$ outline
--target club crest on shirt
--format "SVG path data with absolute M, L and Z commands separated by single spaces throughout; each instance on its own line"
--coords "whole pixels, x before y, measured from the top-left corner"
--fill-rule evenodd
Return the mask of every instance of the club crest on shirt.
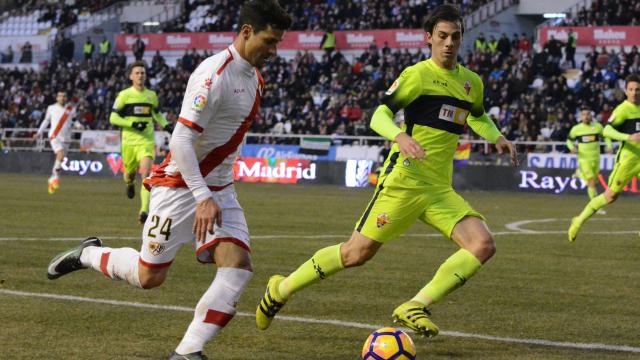
M 207 89 L 207 90 L 211 88 L 212 82 L 211 78 L 206 78 L 202 86 L 203 88 Z
M 469 94 L 471 89 L 471 85 L 469 81 L 465 81 L 464 86 L 465 91 L 468 96 Z
M 199 94 L 195 96 L 193 103 L 193 109 L 198 112 L 202 111 L 203 110 L 205 106 L 207 101 L 205 96 L 201 94 Z
M 158 256 L 164 252 L 166 248 L 164 244 L 161 244 L 157 242 L 153 241 L 151 241 L 148 246 L 150 251 L 152 255 L 157 256 Z
M 392 95 L 398 87 L 399 87 L 400 83 L 399 79 L 396 79 L 390 87 L 385 93 L 387 95 Z
M 390 220 L 388 215 L 386 214 L 381 214 L 377 216 L 377 227 L 380 228 L 389 223 L 390 223 Z

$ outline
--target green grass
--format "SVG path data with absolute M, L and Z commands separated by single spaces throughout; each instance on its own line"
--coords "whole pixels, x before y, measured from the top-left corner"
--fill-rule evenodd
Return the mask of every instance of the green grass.
M 461 194 L 486 217 L 496 239 L 498 253 L 473 279 L 434 308 L 434 320 L 445 333 L 434 339 L 415 338 L 419 359 L 638 359 L 638 353 L 523 344 L 447 335 L 454 331 L 499 337 L 640 347 L 639 327 L 640 315 L 640 240 L 637 233 L 637 199 L 627 197 L 608 207 L 606 216 L 596 216 L 584 228 L 577 242 L 570 245 L 565 234 L 569 219 L 583 208 L 588 197 L 477 192 Z M 33 241 L 0 241 L 0 289 L 185 307 L 193 307 L 214 277 L 215 267 L 198 264 L 190 247 L 182 248 L 163 287 L 147 291 L 134 289 L 121 282 L 114 282 L 89 269 L 52 281 L 45 279 L 46 265 L 53 255 L 74 245 L 75 241 L 49 241 L 53 238 L 82 238 L 91 235 L 108 237 L 107 246 L 140 248 L 140 228 L 136 222 L 138 199 L 127 200 L 121 179 L 62 178 L 60 191 L 51 197 L 46 191 L 46 177 L 0 174 L 0 238 L 29 238 Z M 175 348 L 191 319 L 192 313 L 14 295 L 0 292 L 0 359 L 162 359 Z M 252 314 L 272 273 L 289 273 L 320 248 L 345 240 L 368 201 L 373 189 L 349 189 L 320 186 L 295 186 L 264 184 L 236 184 L 252 235 L 254 275 L 237 308 L 242 314 Z M 414 295 L 457 247 L 430 228 L 418 223 L 403 237 L 384 246 L 376 257 L 361 268 L 350 269 L 295 295 L 282 312 L 283 316 L 389 326 L 391 309 Z M 212 359 L 356 359 L 370 329 L 277 319 L 267 332 L 257 331 L 252 316 L 237 316 L 214 342 L 209 343 L 205 350 Z M 536 234 L 512 233 L 504 225 L 528 219 L 561 219 L 522 225 Z M 336 235 L 328 238 L 302 237 L 310 235 Z M 265 235 L 284 235 L 288 237 L 260 238 Z

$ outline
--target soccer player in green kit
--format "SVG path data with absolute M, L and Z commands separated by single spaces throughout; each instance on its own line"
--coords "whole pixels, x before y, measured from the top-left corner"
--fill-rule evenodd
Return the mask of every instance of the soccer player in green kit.
M 439 330 L 430 318 L 429 308 L 471 278 L 482 265 L 495 254 L 495 244 L 482 215 L 474 210 L 452 187 L 453 157 L 466 122 L 478 134 L 496 145 L 499 153 L 509 151 L 513 163 L 517 166 L 517 154 L 514 146 L 502 136 L 483 109 L 483 85 L 479 76 L 456 62 L 463 35 L 463 21 L 458 9 L 451 5 L 443 5 L 435 8 L 423 25 L 432 53 L 431 58 L 406 68 L 389 89 L 372 118 L 371 128 L 394 143 L 382 171 L 376 191 L 347 242 L 323 248 L 287 277 L 275 275 L 269 279 L 266 292 L 256 311 L 256 324 L 259 329 L 267 329 L 276 314 L 294 293 L 345 268 L 359 266 L 372 258 L 383 244 L 401 235 L 417 220 L 430 225 L 461 247 L 440 266 L 432 280 L 411 299 L 395 309 L 392 315 L 395 320 L 424 336 L 435 336 Z M 405 122 L 401 130 L 393 122 L 394 113 L 404 108 Z
M 572 127 L 566 143 L 568 148 L 572 153 L 577 154 L 578 160 L 578 172 L 580 177 L 587 182 L 588 195 L 591 200 L 597 196 L 596 181 L 600 171 L 600 139 L 602 135 L 603 128 L 601 124 L 593 120 L 591 110 L 587 107 L 582 107 L 580 114 L 580 123 Z M 605 138 L 608 153 L 612 153 L 612 144 L 611 139 Z M 600 210 L 600 214 L 604 214 L 604 210 Z M 577 141 L 577 146 L 573 143 Z
M 618 197 L 633 176 L 640 175 L 640 76 L 636 74 L 627 76 L 625 90 L 626 100 L 616 107 L 608 121 L 608 125 L 603 129 L 603 135 L 614 140 L 623 142 L 617 153 L 614 168 L 609 178 L 607 191 L 592 199 L 578 216 L 572 219 L 568 232 L 569 241 L 575 241 L 581 227 L 593 214 L 607 205 L 616 201 Z
M 135 196 L 135 185 L 136 173 L 140 168 L 140 173 L 143 179 L 149 176 L 155 154 L 154 121 L 161 125 L 165 130 L 171 133 L 173 128 L 158 110 L 158 100 L 155 92 L 145 87 L 146 77 L 145 63 L 137 60 L 128 66 L 128 76 L 132 83 L 131 87 L 121 91 L 116 98 L 110 117 L 110 123 L 122 127 L 121 139 L 122 157 L 125 170 L 124 178 L 127 197 L 131 199 Z M 138 219 L 141 225 L 145 223 L 149 210 L 149 192 L 142 184 L 140 190 L 141 206 Z

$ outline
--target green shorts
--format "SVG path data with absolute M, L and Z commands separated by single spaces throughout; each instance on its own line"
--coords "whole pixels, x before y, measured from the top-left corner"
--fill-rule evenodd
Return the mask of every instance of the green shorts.
M 580 177 L 584 180 L 589 181 L 587 180 L 595 179 L 598 175 L 600 171 L 600 163 L 599 159 L 578 159 L 579 171 Z
M 472 208 L 467 202 L 448 185 L 431 185 L 410 177 L 404 173 L 398 171 L 390 173 L 383 182 L 379 184 L 373 197 L 359 221 L 356 223 L 355 230 L 372 240 L 382 243 L 400 236 L 418 219 L 440 231 L 445 237 L 450 238 L 456 224 L 467 216 L 474 216 L 484 220 L 483 216 Z
M 615 193 L 619 193 L 623 191 L 625 186 L 629 183 L 633 176 L 640 175 L 640 157 L 629 151 L 621 151 L 616 157 L 616 161 L 608 182 L 609 189 Z
M 125 174 L 133 174 L 138 170 L 140 161 L 145 157 L 150 157 L 153 161 L 155 154 L 155 148 L 154 144 L 143 144 L 139 145 L 122 145 L 122 155 L 123 163 L 125 170 Z

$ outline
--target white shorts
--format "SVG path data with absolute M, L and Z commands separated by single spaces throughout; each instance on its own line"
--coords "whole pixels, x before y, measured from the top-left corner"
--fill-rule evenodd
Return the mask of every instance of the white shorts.
M 142 232 L 143 241 L 140 258 L 142 264 L 148 268 L 157 269 L 169 267 L 181 247 L 190 242 L 196 250 L 197 260 L 203 263 L 213 263 L 213 247 L 221 242 L 231 242 L 250 252 L 249 232 L 243 210 L 238 202 L 234 187 L 231 185 L 220 191 L 212 192 L 214 199 L 222 211 L 222 227 L 214 225 L 214 234 L 208 234 L 205 243 L 198 243 L 192 231 L 195 217 L 196 201 L 188 188 L 174 188 L 162 186 L 153 186 L 150 195 L 150 211 Z
M 66 152 L 68 148 L 70 143 L 58 137 L 57 137 L 53 139 L 50 139 L 50 144 L 52 149 L 54 153 L 56 153 L 62 150 Z

